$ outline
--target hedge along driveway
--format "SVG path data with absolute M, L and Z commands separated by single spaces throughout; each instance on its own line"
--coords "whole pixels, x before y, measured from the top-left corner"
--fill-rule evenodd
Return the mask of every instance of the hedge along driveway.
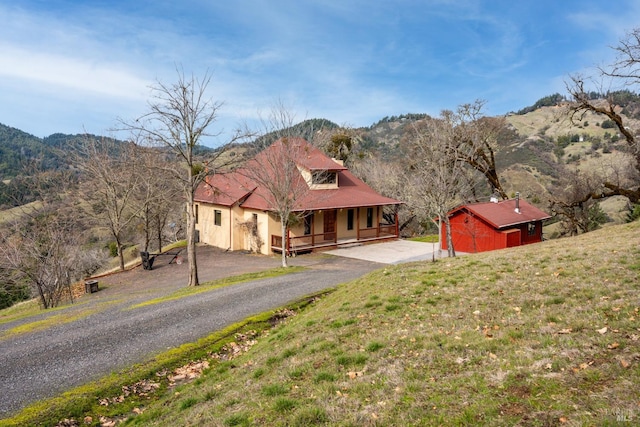
M 160 303 L 131 309 L 134 304 L 167 295 L 186 284 L 186 265 L 160 265 L 152 271 L 145 271 L 141 268 L 100 279 L 101 292 L 82 297 L 89 300 L 83 306 L 96 304 L 96 312 L 73 321 L 8 337 L 0 341 L 0 387 L 3 397 L 0 401 L 0 417 L 5 417 L 38 400 L 56 395 L 66 390 L 143 360 L 152 355 L 200 338 L 249 316 L 276 308 L 303 297 L 356 278 L 381 266 L 371 262 L 319 255 L 296 257 L 292 263 L 308 267 L 305 271 L 239 284 Z M 277 267 L 279 260 L 273 257 L 226 253 L 205 247 L 199 249 L 199 271 L 202 282 L 227 276 Z M 76 306 L 68 307 L 71 312 Z

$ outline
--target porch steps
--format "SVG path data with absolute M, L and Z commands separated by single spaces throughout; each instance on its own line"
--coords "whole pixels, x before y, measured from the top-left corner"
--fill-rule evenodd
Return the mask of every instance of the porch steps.
M 363 243 L 359 242 L 353 242 L 355 243 L 342 244 L 338 246 L 341 248 L 349 248 L 354 247 L 363 246 Z

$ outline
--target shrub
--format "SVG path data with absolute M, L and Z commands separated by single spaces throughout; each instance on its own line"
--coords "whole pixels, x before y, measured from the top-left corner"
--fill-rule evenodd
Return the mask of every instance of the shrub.
M 640 217 L 640 204 L 634 204 L 631 208 L 627 215 L 627 222 L 632 222 L 639 219 Z
M 31 294 L 29 289 L 27 285 L 16 283 L 0 283 L 0 309 L 3 309 L 9 307 L 18 302 L 23 301 L 30 298 Z
M 605 129 L 615 128 L 615 123 L 611 120 L 609 119 L 602 121 L 601 126 L 604 130 Z
M 118 252 L 117 243 L 115 242 L 110 242 L 108 246 L 109 252 L 111 257 L 115 257 L 118 256 Z

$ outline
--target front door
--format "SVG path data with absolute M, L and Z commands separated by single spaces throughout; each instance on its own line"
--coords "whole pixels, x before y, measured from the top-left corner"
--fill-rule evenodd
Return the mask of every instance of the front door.
M 329 210 L 324 212 L 324 241 L 336 241 L 336 210 Z

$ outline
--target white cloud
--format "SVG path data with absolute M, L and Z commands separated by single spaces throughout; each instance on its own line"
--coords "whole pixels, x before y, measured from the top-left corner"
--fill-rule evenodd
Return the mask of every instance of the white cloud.
M 13 47 L 5 44 L 0 44 L 0 49 L 3 53 L 0 57 L 0 76 L 24 81 L 29 84 L 57 86 L 61 90 L 81 91 L 115 98 L 134 99 L 140 99 L 145 98 L 148 92 L 148 87 L 151 82 L 143 79 L 123 68 L 117 68 L 117 64 L 102 64 L 87 60 Z
M 252 120 L 280 98 L 294 105 L 298 118 L 323 117 L 339 123 L 366 126 L 385 116 L 419 111 L 437 115 L 439 110 L 484 97 L 490 105 L 510 103 L 521 109 L 531 96 L 545 96 L 558 76 L 606 59 L 602 52 L 615 43 L 624 25 L 615 22 L 616 11 L 607 12 L 593 1 L 586 1 L 578 8 L 560 2 L 552 8 L 515 2 L 508 7 L 468 0 L 443 0 L 437 1 L 403 0 L 390 4 L 363 1 L 314 0 L 309 2 L 241 0 L 229 2 L 190 0 L 183 2 L 128 2 L 101 3 L 66 0 L 62 2 L 18 2 L 19 6 L 0 4 L 0 16 L 8 17 L 0 28 L 0 123 L 19 114 L 51 133 L 78 130 L 58 127 L 64 123 L 97 123 L 96 128 L 117 116 L 127 118 L 144 113 L 150 93 L 148 86 L 158 79 L 167 84 L 175 80 L 176 65 L 197 76 L 211 72 L 210 96 L 224 103 L 219 115 L 226 132 L 240 120 Z M 630 4 L 623 23 L 637 21 L 639 7 Z

